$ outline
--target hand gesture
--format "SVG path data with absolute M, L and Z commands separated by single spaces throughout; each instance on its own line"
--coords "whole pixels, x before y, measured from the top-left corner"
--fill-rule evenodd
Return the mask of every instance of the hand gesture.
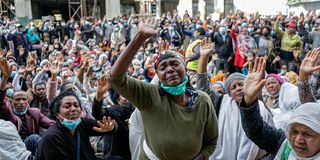
M 280 56 L 276 56 L 273 61 L 272 63 L 275 63 L 281 60 Z
M 46 47 L 42 46 L 41 45 L 41 49 L 42 53 L 46 51 Z
M 0 58 L 3 58 L 4 56 L 4 51 L 1 50 L 0 53 Z
M 295 47 L 293 51 L 293 55 L 296 60 L 299 58 L 300 52 L 299 48 L 297 47 Z
M 46 72 L 50 71 L 49 66 L 49 64 L 46 64 L 44 65 L 42 70 L 45 72 Z
M 7 51 L 6 57 L 13 56 L 14 56 L 14 54 L 12 50 L 11 49 Z M 0 52 L 3 54 L 4 54 L 4 52 Z
M 158 22 L 157 20 L 153 19 L 148 19 L 150 20 L 146 20 L 146 23 L 140 22 L 139 27 L 139 32 L 143 38 L 147 39 L 148 38 L 158 33 L 158 30 L 156 29 Z
M 97 132 L 105 132 L 113 130 L 115 125 L 115 121 L 113 119 L 112 121 L 110 117 L 109 116 L 107 121 L 105 116 L 104 115 L 102 122 L 98 121 L 97 120 L 97 124 L 98 124 L 100 128 L 96 127 L 93 127 L 93 130 Z
M 60 69 L 58 64 L 50 64 L 49 67 L 49 69 L 52 75 L 57 75 L 59 73 Z
M 110 87 L 110 86 L 109 82 L 105 76 L 103 76 L 99 78 L 97 82 L 97 94 L 96 99 L 97 101 L 101 101 L 104 97 L 103 96 L 107 91 Z
M 38 59 L 37 58 L 36 52 L 31 52 L 31 57 L 30 58 L 34 60 Z
M 258 56 L 255 60 L 255 63 L 253 67 L 252 68 L 252 63 L 249 63 L 249 73 L 246 78 L 244 82 L 243 88 L 244 92 L 244 99 L 247 105 L 247 106 L 251 106 L 258 97 L 259 93 L 262 89 L 266 82 L 266 80 L 264 80 L 264 75 L 266 64 L 266 58 L 260 57 L 259 59 Z
M 315 66 L 320 53 L 320 49 L 318 48 L 319 49 L 315 49 L 311 51 L 309 51 L 309 52 L 303 60 L 300 66 L 299 76 L 299 80 L 302 81 L 304 81 L 308 79 L 310 74 L 313 74 L 311 73 L 320 69 L 320 66 Z
M 32 72 L 36 67 L 36 63 L 34 59 L 31 59 L 27 61 L 27 67 L 26 68 L 27 72 Z
M 20 66 L 18 72 L 20 74 L 24 74 L 26 71 L 26 67 L 24 66 Z
M 0 58 L 0 68 L 1 74 L 2 74 L 4 79 L 8 79 L 9 78 L 11 73 L 11 68 L 10 70 L 9 64 L 6 59 L 2 58 L 1 60 Z
M 200 46 L 200 55 L 203 56 L 209 56 L 212 52 L 212 44 L 208 42 L 205 42 L 204 44 Z

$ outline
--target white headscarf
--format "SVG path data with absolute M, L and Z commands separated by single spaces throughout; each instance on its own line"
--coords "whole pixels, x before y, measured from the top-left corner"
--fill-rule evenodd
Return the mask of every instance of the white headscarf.
M 311 129 L 315 132 L 319 134 L 320 134 L 320 117 L 319 119 L 320 111 L 320 104 L 318 103 L 305 103 L 299 107 L 289 115 L 289 113 L 287 116 L 288 120 L 286 124 L 285 130 L 285 134 L 287 138 L 283 143 L 278 152 L 275 159 L 278 160 L 282 159 L 282 155 L 286 149 L 286 147 L 288 144 L 290 148 L 292 148 L 289 142 L 288 142 L 291 125 L 295 123 L 303 124 Z M 292 149 L 289 155 L 289 159 L 308 160 L 320 160 L 320 153 L 317 153 L 315 156 L 307 158 L 302 158 L 298 156 L 297 155 L 294 151 L 293 149 Z
M 288 123 L 286 131 L 286 135 L 289 135 L 289 131 L 290 127 L 293 123 L 297 123 L 302 124 L 310 128 L 317 133 L 320 134 L 320 117 L 319 119 L 320 111 L 320 104 L 318 103 L 305 103 L 296 109 L 293 113 Z

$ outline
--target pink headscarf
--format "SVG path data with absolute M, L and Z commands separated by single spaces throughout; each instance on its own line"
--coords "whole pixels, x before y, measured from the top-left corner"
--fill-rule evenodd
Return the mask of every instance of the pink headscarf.
M 267 78 L 272 77 L 276 79 L 280 84 L 281 86 L 284 82 L 284 79 L 282 78 L 277 74 L 269 74 L 267 77 Z

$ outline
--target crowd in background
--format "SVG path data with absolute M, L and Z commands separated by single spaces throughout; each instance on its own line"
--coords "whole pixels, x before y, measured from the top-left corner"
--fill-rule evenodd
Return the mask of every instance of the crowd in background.
M 133 143 L 129 136 L 130 124 L 136 106 L 114 88 L 107 79 L 114 65 L 130 43 L 137 40 L 137 35 L 147 18 L 133 15 L 110 18 L 96 19 L 91 17 L 75 20 L 51 22 L 43 21 L 38 25 L 32 20 L 24 27 L 16 21 L 1 17 L 0 22 L 0 66 L 1 74 L 0 97 L 0 119 L 13 122 L 8 124 L 1 120 L 0 132 L 4 132 L 0 137 L 0 147 L 11 148 L 11 154 L 0 150 L 0 159 L 69 159 L 110 159 L 137 159 L 138 151 L 143 140 Z M 319 65 L 317 48 L 320 48 L 320 16 L 313 11 L 298 16 L 292 15 L 262 16 L 255 13 L 246 17 L 242 11 L 222 17 L 218 20 L 213 20 L 209 15 L 204 21 L 200 20 L 200 14 L 190 18 L 187 10 L 182 18 L 175 10 L 162 15 L 153 26 L 158 33 L 147 38 L 135 54 L 126 74 L 145 83 L 150 83 L 155 80 L 158 85 L 157 75 L 159 57 L 169 50 L 178 54 L 185 64 L 187 77 L 190 87 L 202 90 L 210 95 L 218 121 L 219 136 L 214 153 L 210 153 L 212 159 L 258 159 L 266 156 L 261 149 L 275 156 L 275 150 L 259 139 L 265 137 L 255 136 L 250 130 L 249 119 L 242 119 L 246 109 L 242 108 L 235 116 L 223 106 L 239 104 L 244 95 L 242 91 L 243 82 L 233 85 L 234 81 L 243 80 L 252 73 L 252 65 L 265 65 L 262 72 L 266 81 L 259 98 L 261 116 L 266 123 L 279 129 L 285 125 L 284 115 L 294 110 L 306 102 L 315 101 L 320 97 L 320 71 L 315 69 L 301 71 L 307 60 L 312 61 L 311 66 Z M 64 126 L 70 129 L 79 128 L 81 135 L 81 145 L 77 136 L 67 136 Z M 314 128 L 310 127 L 317 135 L 320 143 L 319 119 Z M 241 128 L 245 123 L 244 130 L 231 131 L 224 129 L 228 127 Z M 233 147 L 234 143 L 242 145 L 230 149 L 238 152 L 231 154 L 229 146 Z M 301 73 L 308 74 L 308 78 L 301 80 Z M 306 96 L 314 97 L 316 99 L 306 100 Z M 278 142 L 285 140 L 284 133 Z M 79 152 L 82 147 L 86 148 L 86 152 Z M 247 138 L 237 140 L 239 135 Z M 240 104 L 246 107 L 253 103 Z M 144 130 L 140 125 L 140 136 Z M 234 122 L 227 117 L 234 116 Z M 203 153 L 205 159 L 210 157 Z M 51 140 L 54 136 L 59 140 Z M 64 110 L 72 107 L 71 111 Z M 320 155 L 318 150 L 315 155 Z M 67 96 L 69 101 L 65 102 Z M 164 156 L 156 153 L 157 156 Z

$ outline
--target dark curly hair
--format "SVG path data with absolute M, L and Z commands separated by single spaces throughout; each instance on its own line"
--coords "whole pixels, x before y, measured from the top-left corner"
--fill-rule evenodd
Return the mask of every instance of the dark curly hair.
M 63 98 L 67 96 L 74 96 L 77 100 L 82 110 L 81 103 L 81 102 L 78 96 L 71 90 L 67 90 L 67 91 L 62 92 L 56 97 L 54 99 L 51 103 L 49 107 L 50 111 L 50 118 L 56 120 L 56 117 L 59 112 L 60 107 L 62 103 Z

